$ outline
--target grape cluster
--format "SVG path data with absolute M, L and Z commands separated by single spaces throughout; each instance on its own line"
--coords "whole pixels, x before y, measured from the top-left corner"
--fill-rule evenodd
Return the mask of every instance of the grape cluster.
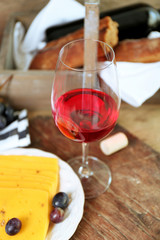
M 69 198 L 67 194 L 63 192 L 58 192 L 60 193 L 57 193 L 54 197 L 52 201 L 53 210 L 50 214 L 50 220 L 54 223 L 58 223 L 62 221 L 63 221 L 64 217 L 64 212 L 65 210 L 68 206 L 69 202 Z
M 8 104 L 6 104 L 2 102 L 0 102 L 0 130 L 1 130 L 7 126 L 8 125 L 15 120 L 14 109 Z

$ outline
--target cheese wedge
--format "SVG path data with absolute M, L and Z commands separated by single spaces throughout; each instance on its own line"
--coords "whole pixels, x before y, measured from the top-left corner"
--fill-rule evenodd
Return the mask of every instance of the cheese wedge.
M 18 240 L 45 240 L 46 235 L 48 230 L 49 222 L 48 199 L 48 193 L 42 190 L 13 188 L 0 188 L 0 240 L 12 240 L 10 239 Z M 22 226 L 20 232 L 13 236 L 9 236 L 5 231 L 5 226 L 9 219 L 13 218 L 15 217 L 21 220 Z

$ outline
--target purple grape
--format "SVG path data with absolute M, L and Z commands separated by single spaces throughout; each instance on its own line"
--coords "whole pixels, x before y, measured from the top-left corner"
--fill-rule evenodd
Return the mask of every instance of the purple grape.
M 11 123 L 14 119 L 14 109 L 9 105 L 7 105 L 5 111 L 5 115 L 7 120 L 7 124 Z
M 67 207 L 69 203 L 69 198 L 67 194 L 63 192 L 58 192 L 60 193 L 57 193 L 54 197 L 52 201 L 52 206 L 56 208 L 60 208 L 64 209 L 67 208 Z
M 13 218 L 11 219 L 10 219 L 7 223 L 5 227 L 5 230 L 7 234 L 12 236 L 13 235 L 17 234 L 20 230 L 21 229 L 21 225 L 22 225 L 20 220 L 17 218 Z
M 4 103 L 0 102 L 0 115 L 2 115 L 4 113 L 5 107 Z
M 64 218 L 64 210 L 60 208 L 54 208 L 52 212 L 50 214 L 50 219 L 53 223 L 57 223 L 61 222 Z
M 0 115 L 0 130 L 6 127 L 7 123 L 7 121 L 5 117 L 5 116 Z

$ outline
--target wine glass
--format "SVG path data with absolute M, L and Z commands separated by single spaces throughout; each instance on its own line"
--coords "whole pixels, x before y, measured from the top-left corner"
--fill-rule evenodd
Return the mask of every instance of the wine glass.
M 56 66 L 52 91 L 51 100 L 52 114 L 56 125 L 64 136 L 78 143 L 82 143 L 82 155 L 69 160 L 69 163 L 80 178 L 84 189 L 86 199 L 92 198 L 96 197 L 105 191 L 109 186 L 111 182 L 111 172 L 107 165 L 102 161 L 93 156 L 88 156 L 88 143 L 99 140 L 107 136 L 111 132 L 115 125 L 118 117 L 120 105 L 120 99 L 118 81 L 116 68 L 115 55 L 113 49 L 108 45 L 102 41 L 87 39 L 78 39 L 66 44 L 60 51 Z M 88 50 L 92 48 L 92 52 Z

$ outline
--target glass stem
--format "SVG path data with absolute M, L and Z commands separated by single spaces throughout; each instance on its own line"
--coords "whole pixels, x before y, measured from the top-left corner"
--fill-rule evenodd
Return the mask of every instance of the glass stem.
M 88 144 L 86 143 L 82 143 L 82 164 L 84 167 L 88 166 L 87 160 L 88 156 Z
M 86 143 L 82 143 L 82 165 L 79 169 L 79 174 L 81 178 L 85 178 L 83 177 L 87 178 L 92 175 L 92 171 L 89 169 L 88 162 L 88 144 Z

